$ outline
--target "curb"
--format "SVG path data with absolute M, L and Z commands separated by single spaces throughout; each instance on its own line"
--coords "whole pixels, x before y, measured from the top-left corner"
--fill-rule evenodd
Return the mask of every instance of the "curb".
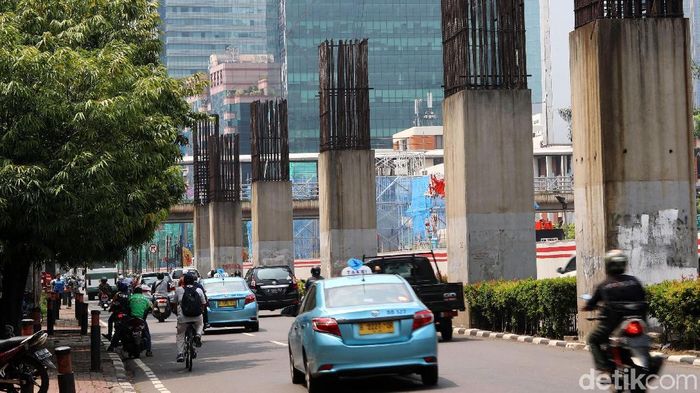
M 101 343 L 105 352 L 112 363 L 115 370 L 116 384 L 110 391 L 124 393 L 136 393 L 136 390 L 126 374 L 126 369 L 123 361 L 117 353 L 106 351 L 110 343 L 103 337 L 101 337 Z M 106 323 L 100 321 L 101 325 L 106 327 Z
M 477 329 L 453 328 L 453 335 L 472 337 L 477 337 L 493 339 L 500 339 L 504 340 L 537 345 L 542 345 L 550 347 L 558 347 L 573 350 L 582 350 L 589 351 L 589 346 L 583 343 L 564 341 L 524 335 L 520 335 L 505 333 L 499 333 Z M 651 352 L 651 356 L 656 356 L 664 358 L 667 362 L 700 367 L 700 357 L 689 355 L 669 355 L 659 352 Z

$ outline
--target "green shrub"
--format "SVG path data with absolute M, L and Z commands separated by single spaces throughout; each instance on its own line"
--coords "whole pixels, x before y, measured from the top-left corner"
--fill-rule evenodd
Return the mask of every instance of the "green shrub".
M 544 280 L 500 281 L 486 282 L 465 286 L 465 292 L 466 300 L 470 308 L 473 325 L 483 329 L 558 338 L 575 333 L 576 299 L 576 285 L 575 278 L 559 278 Z
M 658 320 L 664 331 L 667 342 L 675 342 L 681 347 L 698 347 L 700 335 L 700 279 L 693 280 L 669 281 L 647 287 L 648 297 L 650 305 L 650 315 Z

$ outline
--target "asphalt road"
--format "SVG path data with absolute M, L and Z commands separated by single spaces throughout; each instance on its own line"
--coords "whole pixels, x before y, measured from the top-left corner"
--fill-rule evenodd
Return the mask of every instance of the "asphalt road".
M 288 366 L 287 332 L 292 319 L 269 313 L 262 313 L 259 333 L 244 333 L 242 329 L 212 330 L 206 334 L 191 373 L 186 371 L 183 363 L 176 363 L 175 332 L 175 317 L 161 323 L 149 318 L 149 324 L 153 337 L 153 357 L 125 361 L 127 368 L 132 374 L 134 385 L 140 393 L 158 393 L 241 392 L 245 391 L 266 392 L 305 392 L 304 386 L 291 384 Z M 502 393 L 511 392 L 565 392 L 610 391 L 601 389 L 587 390 L 579 385 L 582 375 L 590 372 L 591 360 L 588 352 L 498 340 L 456 337 L 453 342 L 439 343 L 440 380 L 437 387 L 423 388 L 418 377 L 378 377 L 367 379 L 343 380 L 332 388 L 334 393 L 347 392 L 393 392 L 426 391 Z M 659 389 L 655 391 L 696 391 L 693 380 L 700 386 L 700 368 L 667 364 L 663 371 L 669 375 L 663 382 L 668 385 L 676 375 L 690 375 L 690 389 Z

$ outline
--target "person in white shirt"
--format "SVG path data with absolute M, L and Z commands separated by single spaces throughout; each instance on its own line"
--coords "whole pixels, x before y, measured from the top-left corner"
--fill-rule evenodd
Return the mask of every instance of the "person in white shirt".
M 206 298 L 202 290 L 194 285 L 196 280 L 194 275 L 189 273 L 184 275 L 184 287 L 178 287 L 175 292 L 174 301 L 172 307 L 177 313 L 177 332 L 176 337 L 177 353 L 177 362 L 183 362 L 184 358 L 183 354 L 185 345 L 184 340 L 186 330 L 189 323 L 194 323 L 196 334 L 194 341 L 197 347 L 201 346 L 201 337 L 203 334 L 203 313 L 206 308 Z

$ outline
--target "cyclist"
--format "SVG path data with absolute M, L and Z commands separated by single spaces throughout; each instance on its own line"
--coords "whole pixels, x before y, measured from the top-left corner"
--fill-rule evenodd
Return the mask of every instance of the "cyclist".
M 189 273 L 184 275 L 183 284 L 185 286 L 176 288 L 172 309 L 176 311 L 177 315 L 177 332 L 176 336 L 177 354 L 176 362 L 183 362 L 184 358 L 183 354 L 185 345 L 184 340 L 186 330 L 189 323 L 193 323 L 196 333 L 194 342 L 197 347 L 201 347 L 201 336 L 203 332 L 204 323 L 203 318 L 203 313 L 206 308 L 206 299 L 203 291 L 195 285 L 196 279 L 194 275 Z

